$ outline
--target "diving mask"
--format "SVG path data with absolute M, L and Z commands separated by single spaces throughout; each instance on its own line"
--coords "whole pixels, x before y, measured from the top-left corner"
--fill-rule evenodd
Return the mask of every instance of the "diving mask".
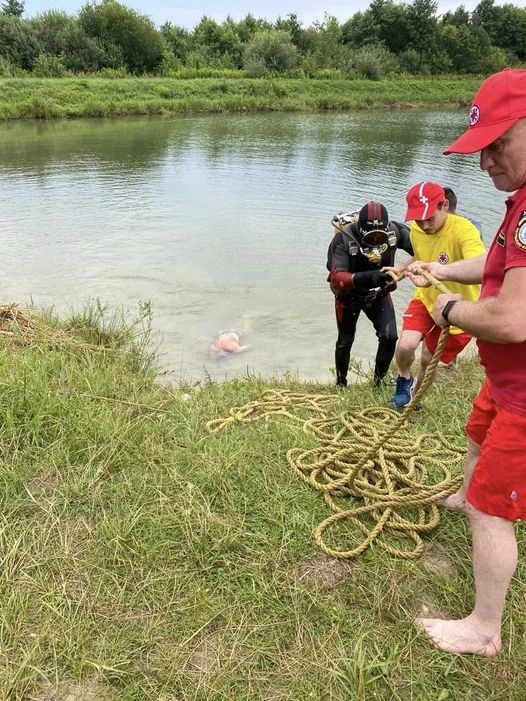
M 383 230 L 372 230 L 362 234 L 361 250 L 362 254 L 367 258 L 370 263 L 376 264 L 381 262 L 382 255 L 388 249 L 388 234 Z

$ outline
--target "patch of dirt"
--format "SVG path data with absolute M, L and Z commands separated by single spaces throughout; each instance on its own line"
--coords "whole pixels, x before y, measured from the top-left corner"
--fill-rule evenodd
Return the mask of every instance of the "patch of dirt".
M 215 634 L 208 634 L 197 644 L 189 661 L 189 665 L 199 672 L 204 675 L 209 675 L 213 670 L 217 670 L 220 666 L 219 651 L 219 644 Z
M 451 618 L 451 612 L 447 610 L 430 595 L 427 592 L 423 591 L 418 600 L 415 600 L 415 617 L 448 619 Z
M 30 701 L 110 701 L 108 694 L 108 690 L 103 688 L 101 684 L 95 679 L 91 679 L 83 682 L 62 683 L 59 687 L 50 685 L 42 691 L 39 695 L 30 697 Z
M 450 555 L 442 545 L 436 543 L 429 546 L 421 559 L 421 563 L 424 569 L 433 574 L 437 574 L 448 580 L 452 580 L 460 575 Z
M 58 487 L 60 483 L 59 476 L 55 473 L 41 473 L 33 478 L 27 486 L 27 488 L 32 497 L 37 501 L 43 500 L 48 502 L 54 495 L 55 491 Z
M 335 589 L 336 587 L 349 571 L 349 564 L 341 560 L 328 557 L 324 555 L 314 555 L 303 560 L 298 569 L 298 580 L 305 583 L 314 585 L 331 590 Z

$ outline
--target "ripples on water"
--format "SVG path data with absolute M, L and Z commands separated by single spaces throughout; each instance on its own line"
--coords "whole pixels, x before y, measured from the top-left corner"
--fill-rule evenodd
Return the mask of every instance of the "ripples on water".
M 464 129 L 465 114 L 416 110 L 297 115 L 284 114 L 136 119 L 1 125 L 0 158 L 4 193 L 2 227 L 5 266 L 2 299 L 53 307 L 61 311 L 78 309 L 93 298 L 136 312 L 139 301 L 152 301 L 155 328 L 162 337 L 161 363 L 170 378 L 198 381 L 206 375 L 219 379 L 251 373 L 265 376 L 289 373 L 330 382 L 335 335 L 332 298 L 326 282 L 325 257 L 332 232 L 329 220 L 335 212 L 359 206 L 372 197 L 384 201 L 393 219 L 403 219 L 406 190 L 417 181 L 430 178 L 451 186 L 457 193 L 460 211 L 483 221 L 487 243 L 501 219 L 504 198 L 479 169 L 476 157 L 442 157 L 441 150 Z M 250 317 L 250 352 L 218 361 L 207 352 L 217 330 L 241 324 L 242 317 Z M 370 323 L 361 319 L 354 354 L 370 362 L 377 345 Z M 413 291 L 404 282 L 394 296 L 398 319 Z

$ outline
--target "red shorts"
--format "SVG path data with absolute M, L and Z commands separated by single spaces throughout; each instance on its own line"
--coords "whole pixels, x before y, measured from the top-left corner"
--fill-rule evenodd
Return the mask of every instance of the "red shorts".
M 474 401 L 471 414 L 466 427 L 466 432 L 470 439 L 481 446 L 480 454 L 467 490 L 467 500 L 472 506 L 485 513 L 512 521 L 519 520 L 526 520 L 526 467 L 525 463 L 526 445 L 526 416 L 515 413 L 496 404 L 492 398 L 488 379 Z
M 442 328 L 436 324 L 421 300 L 413 298 L 403 315 L 403 330 L 417 331 L 423 334 L 425 344 L 432 355 L 437 347 Z M 469 333 L 462 332 L 458 334 L 449 334 L 440 359 L 444 363 L 446 364 L 454 360 L 470 341 L 472 337 Z

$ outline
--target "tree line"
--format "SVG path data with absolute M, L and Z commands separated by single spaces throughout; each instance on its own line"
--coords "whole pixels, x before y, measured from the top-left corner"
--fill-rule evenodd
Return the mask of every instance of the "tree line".
M 221 24 L 204 15 L 192 31 L 167 21 L 159 28 L 146 16 L 115 0 L 86 3 L 75 16 L 53 9 L 31 18 L 23 18 L 25 5 L 21 0 L 7 0 L 0 5 L 0 75 L 7 76 L 30 74 L 43 77 L 97 73 L 111 77 L 130 74 L 172 76 L 203 75 L 212 69 L 253 77 L 275 74 L 297 78 L 331 77 L 380 79 L 398 73 L 419 75 L 460 74 L 487 74 L 507 66 L 517 66 L 526 62 L 526 9 L 510 4 L 496 5 L 494 0 L 482 0 L 471 13 L 462 6 L 438 16 L 438 2 L 427 0 L 397 3 L 390 0 L 373 0 L 365 11 L 356 12 L 344 23 L 326 14 L 323 20 L 305 27 L 294 12 L 272 22 L 248 14 L 238 22 L 229 17 Z

